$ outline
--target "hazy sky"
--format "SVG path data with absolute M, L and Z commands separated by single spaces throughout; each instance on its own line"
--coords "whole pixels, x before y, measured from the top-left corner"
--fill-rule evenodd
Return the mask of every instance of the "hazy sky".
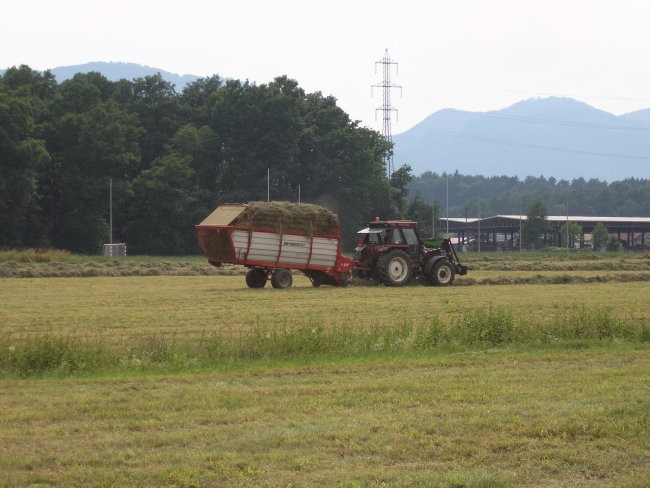
M 38 70 L 93 61 L 118 61 L 139 63 L 180 74 L 219 75 L 263 83 L 285 74 L 297 80 L 307 92 L 321 91 L 338 99 L 339 106 L 364 125 L 381 130 L 381 115 L 374 110 L 382 104 L 382 92 L 376 88 L 371 98 L 371 85 L 382 82 L 381 66 L 374 67 L 387 48 L 392 59 L 398 63 L 399 73 L 392 71 L 392 82 L 404 88 L 392 91 L 392 105 L 400 111 L 392 120 L 393 134 L 405 131 L 434 111 L 447 107 L 482 111 L 502 108 L 529 97 L 570 96 L 617 115 L 650 106 L 650 0 L 543 0 L 387 1 L 229 0 L 152 1 L 148 0 L 17 0 L 3 2 L 0 33 L 0 68 L 23 64 Z

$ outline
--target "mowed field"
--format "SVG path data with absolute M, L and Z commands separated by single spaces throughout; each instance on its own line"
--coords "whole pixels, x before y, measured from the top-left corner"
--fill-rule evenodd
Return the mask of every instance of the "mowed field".
M 0 486 L 430 486 L 453 487 L 578 486 L 650 486 L 650 282 L 644 279 L 649 259 L 600 260 L 592 267 L 582 260 L 506 260 L 496 257 L 470 262 L 470 273 L 450 289 L 416 285 L 394 289 L 360 284 L 343 289 L 328 287 L 312 288 L 308 280 L 296 275 L 292 290 L 246 289 L 242 276 L 146 276 L 63 278 L 1 278 L 0 288 Z M 485 277 L 504 283 L 521 281 L 532 274 L 542 282 L 559 273 L 566 278 L 560 284 L 486 284 Z M 577 276 L 597 277 L 589 283 Z

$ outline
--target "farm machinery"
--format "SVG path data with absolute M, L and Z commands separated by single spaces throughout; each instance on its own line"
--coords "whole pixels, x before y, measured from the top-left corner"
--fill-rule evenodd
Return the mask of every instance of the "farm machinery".
M 292 270 L 300 271 L 309 278 L 315 287 L 325 284 L 336 286 L 346 286 L 353 275 L 365 279 L 374 279 L 388 286 L 404 286 L 416 276 L 425 276 L 432 285 L 447 286 L 453 283 L 455 274 L 465 275 L 467 270 L 460 262 L 450 241 L 446 238 L 440 241 L 422 240 L 419 236 L 416 222 L 399 220 L 372 222 L 358 233 L 359 239 L 353 259 L 343 256 L 338 217 L 327 209 L 316 205 L 281 202 L 253 202 L 249 204 L 222 204 L 195 228 L 199 243 L 210 263 L 217 266 L 227 263 L 242 265 L 248 268 L 245 281 L 250 288 L 263 288 L 270 279 L 273 288 L 289 288 L 293 284 Z
M 417 232 L 417 222 L 404 220 L 382 221 L 378 219 L 359 232 L 359 238 L 354 257 L 354 274 L 362 278 L 375 279 L 388 286 L 405 286 L 417 275 L 426 277 L 431 285 L 440 286 L 452 285 L 456 274 L 463 275 L 467 274 L 467 268 L 461 264 L 450 239 L 434 240 L 422 240 Z

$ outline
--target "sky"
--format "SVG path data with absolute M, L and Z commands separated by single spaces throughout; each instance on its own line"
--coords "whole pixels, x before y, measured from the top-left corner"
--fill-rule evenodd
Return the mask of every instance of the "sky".
M 382 131 L 382 91 L 371 86 L 384 82 L 381 61 L 387 51 L 391 61 L 391 84 L 402 86 L 391 89 L 392 134 L 404 132 L 434 112 L 444 108 L 475 111 L 497 110 L 532 97 L 562 96 L 574 98 L 616 115 L 650 107 L 650 3 L 646 0 L 466 0 L 462 1 L 306 0 L 247 1 L 197 0 L 171 1 L 163 0 L 24 0 L 4 2 L 0 24 L 0 69 L 23 64 L 39 70 L 97 61 L 138 63 L 179 74 L 214 75 L 264 84 L 283 74 L 295 79 L 305 91 L 336 97 L 339 106 L 361 125 Z

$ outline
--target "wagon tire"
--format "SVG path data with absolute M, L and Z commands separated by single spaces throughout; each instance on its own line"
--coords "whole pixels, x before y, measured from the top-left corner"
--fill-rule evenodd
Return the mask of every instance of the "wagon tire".
M 280 289 L 286 289 L 291 287 L 293 280 L 291 272 L 287 269 L 281 268 L 277 268 L 273 273 L 271 277 L 271 283 L 273 288 Z
M 267 279 L 267 274 L 265 270 L 260 268 L 251 268 L 246 274 L 245 280 L 248 287 L 251 288 L 262 288 L 266 285 Z

